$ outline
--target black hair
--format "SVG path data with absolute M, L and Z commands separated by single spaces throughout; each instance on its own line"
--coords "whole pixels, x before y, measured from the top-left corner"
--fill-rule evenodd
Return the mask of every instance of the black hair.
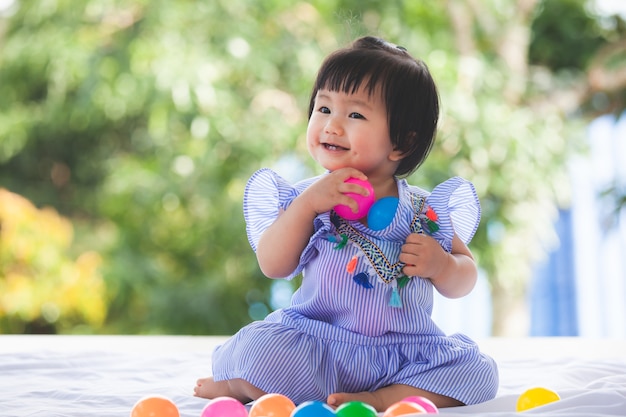
M 317 92 L 322 89 L 353 94 L 363 85 L 370 95 L 380 91 L 386 107 L 391 141 L 395 149 L 403 152 L 403 157 L 394 175 L 407 177 L 423 163 L 431 149 L 434 142 L 439 114 L 439 98 L 435 83 L 425 63 L 412 57 L 403 47 L 396 46 L 379 38 L 368 36 L 357 39 L 349 46 L 334 52 L 327 57 L 319 70 L 310 99 L 309 118 L 313 113 Z

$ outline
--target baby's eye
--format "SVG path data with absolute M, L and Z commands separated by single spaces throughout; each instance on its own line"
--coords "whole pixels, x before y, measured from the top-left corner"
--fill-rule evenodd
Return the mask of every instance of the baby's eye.
M 365 119 L 365 117 L 359 113 L 355 112 L 351 112 L 349 116 L 351 118 L 361 119 Z
M 330 114 L 330 110 L 329 108 L 325 106 L 321 106 L 319 109 L 319 112 L 325 114 Z

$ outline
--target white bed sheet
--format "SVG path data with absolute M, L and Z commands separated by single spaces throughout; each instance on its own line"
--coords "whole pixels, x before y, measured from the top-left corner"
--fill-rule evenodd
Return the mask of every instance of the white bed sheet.
M 224 339 L 220 337 L 143 336 L 18 336 L 0 335 L 0 417 L 82 417 L 90 415 L 101 417 L 128 416 L 135 402 L 148 395 L 161 395 L 170 398 L 179 408 L 181 417 L 199 417 L 207 401 L 191 395 L 196 378 L 210 374 L 210 351 Z M 626 416 L 626 340 L 591 340 L 572 338 L 492 339 L 480 341 L 481 348 L 499 362 L 501 382 L 497 399 L 479 405 L 440 410 L 446 416 L 519 417 L 523 415 L 553 417 L 603 417 Z M 514 412 L 517 399 L 524 390 L 537 386 L 553 389 L 561 396 L 561 400 L 520 414 Z

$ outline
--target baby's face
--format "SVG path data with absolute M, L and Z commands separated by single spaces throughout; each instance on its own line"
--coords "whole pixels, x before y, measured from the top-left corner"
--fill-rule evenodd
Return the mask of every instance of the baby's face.
M 323 89 L 317 92 L 307 131 L 307 146 L 311 155 L 321 166 L 330 171 L 345 167 L 351 167 L 360 170 L 368 176 L 392 176 L 402 156 L 394 150 L 391 143 L 385 103 L 379 93 L 370 94 L 362 87 L 353 94 Z

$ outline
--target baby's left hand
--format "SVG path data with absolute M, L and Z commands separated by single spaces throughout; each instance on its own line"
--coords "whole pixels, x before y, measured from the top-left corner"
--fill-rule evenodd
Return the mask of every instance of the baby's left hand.
M 436 277 L 445 267 L 449 255 L 439 244 L 435 239 L 424 234 L 411 233 L 407 238 L 401 250 L 399 260 L 406 264 L 402 272 L 408 276 L 418 276 L 424 278 L 429 278 Z

